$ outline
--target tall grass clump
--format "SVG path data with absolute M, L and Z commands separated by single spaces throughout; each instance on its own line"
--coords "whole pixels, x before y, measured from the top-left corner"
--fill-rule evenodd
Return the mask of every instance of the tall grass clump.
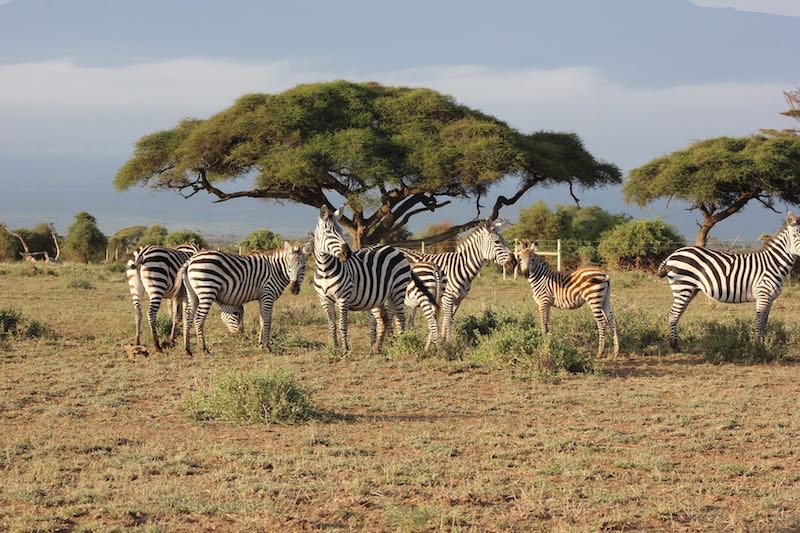
M 310 419 L 314 412 L 309 395 L 289 374 L 282 371 L 252 371 L 244 374 L 226 374 L 214 380 L 206 391 L 198 393 L 190 398 L 187 402 L 188 409 L 197 420 L 221 420 L 245 423 L 289 423 Z
M 65 286 L 70 289 L 87 290 L 94 289 L 94 286 L 88 278 L 83 275 L 72 273 L 65 281 Z
M 425 350 L 425 340 L 419 332 L 411 330 L 406 330 L 401 334 L 393 336 L 390 340 L 386 349 L 386 354 L 389 359 L 399 359 L 406 358 L 410 356 L 419 359 L 423 358 L 431 352 L 431 350 Z
M 756 342 L 753 320 L 737 319 L 732 323 L 721 323 L 714 321 L 705 322 L 702 326 L 704 332 L 699 341 L 700 348 L 704 356 L 709 362 L 716 363 L 730 362 L 748 364 L 767 362 L 783 358 L 787 355 L 789 342 L 793 336 L 781 321 L 774 320 L 768 323 L 764 343 Z
M 11 308 L 7 308 L 3 309 L 0 309 L 0 337 L 4 337 L 16 333 L 18 327 L 22 320 L 22 315 L 18 310 Z
M 0 309 L 0 339 L 4 339 L 12 336 L 29 339 L 45 337 L 52 338 L 57 336 L 50 328 L 40 321 L 33 319 L 26 319 L 18 310 L 11 308 Z

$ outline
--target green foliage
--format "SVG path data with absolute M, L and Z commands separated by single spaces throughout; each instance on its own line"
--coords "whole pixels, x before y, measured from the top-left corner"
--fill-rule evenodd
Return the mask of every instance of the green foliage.
M 94 289 L 94 286 L 85 274 L 74 273 L 65 279 L 64 283 L 66 287 L 71 289 L 86 290 Z
M 155 245 L 160 246 L 164 245 L 168 233 L 166 227 L 159 225 L 152 225 L 147 227 L 139 239 L 137 243 L 138 246 L 151 245 Z
M 105 268 L 107 272 L 115 274 L 122 273 L 126 273 L 126 267 L 124 263 L 120 262 L 110 262 Z
M 244 239 L 238 242 L 238 246 L 241 247 L 242 254 L 244 254 L 260 250 L 265 251 L 274 249 L 281 245 L 282 241 L 281 237 L 267 229 L 262 229 L 260 230 L 255 230 Z
M 87 263 L 88 262 L 99 261 L 104 258 L 107 244 L 107 239 L 97 226 L 96 219 L 92 216 L 85 212 L 79 212 L 75 217 L 75 221 L 69 228 L 64 244 L 65 251 L 71 260 Z
M 207 242 L 196 232 L 186 229 L 182 229 L 169 233 L 164 239 L 163 243 L 165 246 L 174 247 L 184 244 L 194 244 L 202 249 L 208 247 Z
M 46 251 L 52 259 L 56 257 L 56 248 L 52 238 L 51 232 L 55 232 L 51 223 L 41 223 L 31 228 L 20 228 L 13 231 L 21 236 L 27 243 L 31 252 Z M 24 252 L 24 248 L 21 243 L 16 237 L 11 235 L 0 225 L 0 261 L 16 261 L 22 259 L 21 252 Z
M 390 359 L 401 359 L 410 356 L 417 358 L 421 358 L 426 353 L 425 346 L 425 339 L 417 331 L 407 330 L 401 334 L 393 336 L 390 341 L 386 351 L 387 355 Z
M 767 362 L 784 358 L 788 352 L 788 345 L 792 336 L 783 323 L 776 320 L 769 321 L 764 341 L 760 343 L 755 340 L 753 320 L 738 319 L 730 324 L 710 321 L 703 324 L 704 334 L 701 338 L 700 345 L 701 351 L 706 359 L 713 363 L 732 362 L 749 364 Z
M 170 130 L 156 132 L 139 139 L 132 158 L 117 172 L 114 182 L 119 191 L 138 184 L 157 189 L 202 188 L 222 198 L 226 193 L 218 188 L 226 181 L 253 178 L 252 188 L 240 187 L 246 196 L 287 200 L 319 207 L 333 201 L 324 194 L 335 193 L 347 197 L 349 206 L 369 222 L 361 227 L 344 218 L 345 227 L 358 236 L 369 236 L 365 244 L 385 238 L 408 221 L 404 216 L 415 206 L 440 207 L 429 202 L 433 197 L 465 197 L 484 193 L 507 175 L 519 175 L 529 183 L 571 181 L 588 187 L 620 182 L 619 168 L 593 158 L 576 135 L 542 131 L 524 136 L 500 120 L 460 104 L 451 97 L 429 89 L 385 86 L 374 83 L 331 82 L 300 85 L 278 94 L 246 94 L 231 106 L 206 120 L 185 120 Z M 392 216 L 364 214 L 366 208 L 392 211 Z
M 133 251 L 133 248 L 137 245 L 147 229 L 147 226 L 138 225 L 134 226 L 128 227 L 119 230 L 110 237 L 108 243 L 109 249 L 123 256 Z
M 646 269 L 653 270 L 671 252 L 685 243 L 684 239 L 674 228 L 659 219 L 653 220 L 634 220 L 620 224 L 603 236 L 600 242 L 598 250 L 601 257 L 609 264 L 615 267 L 627 269 Z
M 282 371 L 272 371 L 266 372 L 253 371 L 243 374 L 227 374 L 215 380 L 208 391 L 196 394 L 187 401 L 187 406 L 197 420 L 211 419 L 252 423 L 290 423 L 309 419 L 314 414 L 309 394 L 289 375 Z
M 0 226 L 0 262 L 17 261 L 21 259 L 20 252 L 23 252 L 23 247 L 17 238 L 9 234 Z
M 10 308 L 0 309 L 0 338 L 16 332 L 18 326 L 22 319 L 22 315 L 18 310 Z
M 487 336 L 497 329 L 499 323 L 496 314 L 492 309 L 487 307 L 483 309 L 482 314 L 477 316 L 471 314 L 458 321 L 456 325 L 456 331 L 459 337 L 469 346 L 476 346 L 482 336 Z
M 704 223 L 711 225 L 738 211 L 748 202 L 757 198 L 769 203 L 780 200 L 792 204 L 800 204 L 800 182 L 796 178 L 800 173 L 800 136 L 785 132 L 774 132 L 770 135 L 755 135 L 747 137 L 719 137 L 696 142 L 685 149 L 657 158 L 630 172 L 630 177 L 624 187 L 625 200 L 642 206 L 660 198 L 677 198 L 704 212 Z

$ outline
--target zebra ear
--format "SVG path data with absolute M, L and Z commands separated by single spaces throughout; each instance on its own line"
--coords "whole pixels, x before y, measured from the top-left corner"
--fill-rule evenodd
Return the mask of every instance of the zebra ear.
M 793 215 L 791 211 L 787 211 L 787 223 L 792 226 L 793 226 L 797 225 L 798 221 L 796 217 Z
M 290 242 L 288 241 L 284 241 L 284 245 L 283 247 L 285 252 L 291 253 L 293 250 L 293 248 Z
M 319 216 L 322 219 L 328 218 L 330 215 L 329 209 L 328 209 L 327 205 L 323 205 L 320 210 Z
M 312 242 L 310 241 L 306 243 L 305 243 L 303 247 L 302 248 L 302 253 L 307 256 L 311 254 L 312 248 Z
M 338 221 L 341 217 L 343 213 L 343 210 L 346 204 L 343 204 L 341 207 L 336 210 L 333 214 L 334 220 Z
M 532 242 L 530 246 L 530 249 L 535 252 L 538 250 L 540 244 L 538 239 Z

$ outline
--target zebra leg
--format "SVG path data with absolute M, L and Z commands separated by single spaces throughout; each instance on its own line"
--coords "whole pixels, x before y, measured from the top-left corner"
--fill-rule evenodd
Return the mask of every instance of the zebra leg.
M 336 304 L 339 314 L 339 333 L 341 337 L 342 347 L 342 355 L 348 354 L 350 350 L 349 336 L 348 332 L 349 324 L 349 304 L 343 301 L 338 301 Z
M 154 347 L 157 352 L 163 352 L 162 347 L 159 342 L 157 330 L 157 315 L 161 302 L 162 297 L 159 293 L 155 295 L 151 296 L 148 312 L 148 319 L 151 331 L 151 334 Z
M 549 323 L 550 315 L 551 303 L 549 299 L 543 299 L 542 301 L 538 302 L 538 306 L 540 318 L 540 323 L 542 335 L 547 335 L 549 332 Z
M 199 347 L 203 352 L 209 354 L 210 352 L 206 345 L 204 337 L 204 323 L 208 313 L 213 303 L 214 299 L 201 299 L 196 307 L 194 314 L 194 325 Z
M 172 319 L 172 326 L 168 343 L 170 347 L 175 345 L 175 341 L 177 337 L 178 325 L 181 321 L 182 317 L 182 311 L 183 307 L 180 295 L 176 295 L 172 301 L 171 308 L 172 313 L 171 317 Z
M 430 302 L 425 300 L 419 304 L 428 323 L 428 334 L 426 339 L 425 350 L 429 349 L 432 343 L 434 346 L 438 345 L 439 339 L 439 333 L 436 315 L 436 307 Z
M 441 332 L 443 340 L 446 342 L 452 338 L 452 327 L 454 311 L 456 306 L 453 295 L 446 293 L 442 297 L 442 323 Z
M 262 326 L 261 331 L 261 343 L 265 352 L 272 352 L 269 342 L 270 338 L 271 322 L 273 308 L 275 299 L 270 295 L 263 295 L 260 299 L 260 304 L 261 322 Z
M 328 321 L 329 330 L 334 350 L 338 350 L 338 343 L 336 319 L 336 315 L 334 303 L 326 298 L 321 297 L 320 300 L 322 306 L 326 313 Z
M 593 318 L 595 319 L 599 334 L 597 358 L 601 358 L 604 356 L 606 331 L 608 324 L 602 306 L 598 305 L 598 303 L 593 302 L 591 306 Z
M 141 345 L 141 322 L 142 316 L 141 307 L 141 303 L 139 298 L 133 298 L 134 313 L 134 317 L 136 329 L 136 340 L 135 345 Z
M 406 318 L 406 322 L 408 329 L 414 329 L 414 320 L 417 307 L 415 306 L 412 307 L 408 307 L 407 315 Z
M 187 300 L 183 312 L 183 335 L 184 349 L 186 354 L 191 357 L 192 353 L 190 347 L 190 339 L 191 325 L 193 321 L 192 303 Z
M 755 320 L 756 342 L 763 343 L 765 335 L 768 318 L 771 308 L 772 300 L 771 296 L 764 296 L 758 295 L 756 302 L 756 318 Z
M 610 306 L 610 292 L 607 293 L 603 303 L 603 310 L 608 327 L 610 328 L 613 336 L 613 356 L 616 357 L 619 355 L 619 342 L 616 323 Z
M 384 306 L 380 306 L 370 310 L 372 318 L 376 326 L 375 337 L 371 346 L 371 354 L 377 354 L 381 347 L 386 330 L 390 322 L 389 321 L 388 315 Z
M 689 287 L 683 286 L 683 288 L 677 287 L 673 289 L 673 301 L 669 315 L 669 342 L 670 348 L 674 351 L 679 351 L 679 346 L 677 330 L 677 326 L 679 321 L 689 304 L 700 290 L 695 287 Z

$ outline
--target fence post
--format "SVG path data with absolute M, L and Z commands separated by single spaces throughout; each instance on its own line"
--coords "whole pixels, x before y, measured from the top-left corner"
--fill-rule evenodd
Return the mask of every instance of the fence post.
M 425 254 L 425 241 L 421 241 L 421 253 Z
M 561 239 L 557 239 L 557 270 L 560 272 L 562 268 L 562 256 L 561 243 Z
M 502 272 L 503 280 L 506 281 L 506 266 L 504 263 L 502 266 Z
M 520 264 L 518 263 L 519 259 L 517 256 L 518 243 L 518 239 L 514 239 L 514 256 L 517 261 L 517 263 L 514 269 L 513 276 L 513 280 L 516 281 L 517 279 L 518 272 Z

